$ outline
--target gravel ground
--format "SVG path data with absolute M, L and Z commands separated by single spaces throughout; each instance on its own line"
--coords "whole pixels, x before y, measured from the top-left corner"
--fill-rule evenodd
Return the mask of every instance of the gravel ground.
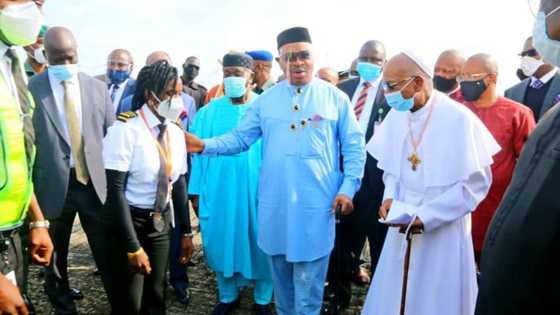
M 71 241 L 69 261 L 70 286 L 81 289 L 86 298 L 76 303 L 80 314 L 108 314 L 109 307 L 99 278 L 93 274 L 95 267 L 85 236 L 78 220 L 75 223 Z M 197 265 L 189 269 L 189 276 L 191 283 L 191 301 L 189 305 L 185 306 L 177 302 L 170 286 L 167 293 L 168 314 L 184 314 L 203 315 L 210 314 L 217 301 L 217 290 L 214 275 L 206 266 L 202 253 L 200 235 L 196 234 L 195 239 L 195 254 L 192 261 Z M 39 315 L 55 314 L 43 290 L 43 279 L 40 268 L 32 266 L 30 272 L 30 283 L 29 292 Z M 352 305 L 346 314 L 359 314 L 360 309 L 363 304 L 367 288 L 354 288 L 355 295 L 352 301 Z M 234 314 L 253 314 L 250 290 L 246 290 L 242 295 L 241 308 Z M 193 225 L 197 224 L 196 218 L 192 218 Z

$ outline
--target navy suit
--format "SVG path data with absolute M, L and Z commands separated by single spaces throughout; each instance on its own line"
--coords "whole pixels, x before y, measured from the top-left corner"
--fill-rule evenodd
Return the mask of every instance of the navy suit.
M 126 112 L 125 108 L 123 108 L 123 102 L 126 98 L 130 96 L 131 97 L 134 95 L 136 88 L 137 83 L 135 79 L 131 78 L 129 78 L 127 84 L 125 85 L 123 93 L 121 97 L 116 111 L 116 115 L 117 115 L 123 112 Z M 109 89 L 111 85 L 112 84 L 109 84 Z
M 340 301 L 344 304 L 349 302 L 351 297 L 351 281 L 353 273 L 357 271 L 360 265 L 360 256 L 367 236 L 369 241 L 372 271 L 375 271 L 387 230 L 386 226 L 378 222 L 378 210 L 382 202 L 384 187 L 382 179 L 383 172 L 377 168 L 377 162 L 371 155 L 367 154 L 364 175 L 360 189 L 353 198 L 354 212 L 341 218 L 340 234 L 335 237 L 342 238 L 334 243 L 342 245 L 339 253 L 336 244 L 331 255 L 328 275 L 329 289 L 334 293 L 340 290 Z M 379 87 L 368 123 L 365 138 L 366 144 L 373 136 L 375 124 L 381 122 L 390 110 L 381 87 Z M 342 82 L 337 86 L 352 99 L 359 86 L 360 78 L 354 78 Z M 338 263 L 342 274 L 337 276 L 337 267 Z

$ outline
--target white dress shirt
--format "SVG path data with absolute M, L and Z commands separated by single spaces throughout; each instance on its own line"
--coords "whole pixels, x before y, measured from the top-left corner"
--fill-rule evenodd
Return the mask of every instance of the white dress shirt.
M 49 80 L 62 127 L 63 131 L 67 137 L 67 139 L 70 139 L 68 125 L 66 116 L 64 98 L 65 94 L 64 87 L 61 81 L 54 77 L 51 72 L 47 70 Z M 79 80 L 77 74 L 68 80 L 68 84 L 69 92 L 74 102 L 76 113 L 80 127 L 80 133 L 82 130 L 82 104 L 80 86 Z M 74 167 L 74 159 L 72 153 L 70 153 L 70 166 Z
M 531 78 L 531 84 L 535 83 L 534 82 L 534 81 L 539 80 L 543 83 L 543 85 L 547 84 L 556 74 L 557 73 L 557 69 L 555 66 L 555 68 L 543 76 L 539 79 L 538 79 L 533 76 Z
M 103 143 L 103 156 L 105 168 L 122 172 L 128 172 L 127 184 L 125 194 L 129 205 L 143 209 L 153 209 L 156 198 L 160 160 L 158 149 L 156 143 L 156 138 L 159 133 L 159 126 L 160 122 L 145 104 L 140 110 L 144 113 L 148 125 L 139 114 L 125 122 L 117 121 L 109 128 Z M 172 172 L 171 179 L 173 183 L 182 175 L 187 174 L 187 152 L 185 139 L 183 131 L 176 125 L 165 120 L 171 148 Z
M 115 92 L 115 95 L 113 100 L 112 101 L 115 114 L 116 113 L 124 91 L 129 80 L 130 79 L 126 79 L 125 81 L 120 84 L 117 84 L 118 88 Z M 116 85 L 112 83 L 109 89 L 109 96 L 111 96 Z
M 371 86 L 368 91 L 368 95 L 362 112 L 358 121 L 361 129 L 364 134 L 366 133 L 372 110 L 380 83 L 381 79 L 381 75 L 379 78 L 372 82 L 370 82 Z M 352 98 L 353 109 L 355 107 L 357 102 L 360 94 L 362 91 L 365 80 L 361 79 Z

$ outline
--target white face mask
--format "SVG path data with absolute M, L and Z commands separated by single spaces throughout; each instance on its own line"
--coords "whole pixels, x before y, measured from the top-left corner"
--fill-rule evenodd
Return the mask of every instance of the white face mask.
M 181 96 L 176 96 L 166 101 L 159 101 L 159 98 L 153 93 L 152 93 L 159 102 L 157 110 L 158 114 L 163 117 L 170 120 L 175 122 L 179 119 L 180 115 L 185 109 L 183 101 Z
M 523 56 L 521 60 L 520 68 L 525 76 L 533 76 L 536 72 L 544 63 L 542 60 L 536 59 L 532 57 L 527 56 Z
M 10 44 L 20 46 L 27 46 L 35 43 L 43 22 L 43 16 L 35 3 L 31 1 L 26 3 L 9 5 L 0 11 L 0 36 Z
M 36 48 L 33 53 L 33 58 L 36 62 L 44 65 L 48 63 L 48 62 L 45 55 L 44 48 L 42 47 L 38 48 Z

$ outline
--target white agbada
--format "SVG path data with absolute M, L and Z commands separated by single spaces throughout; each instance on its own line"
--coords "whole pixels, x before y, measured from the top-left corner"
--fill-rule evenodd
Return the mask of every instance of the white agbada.
M 477 291 L 476 274 L 471 233 L 471 219 L 470 214 L 487 194 L 491 183 L 491 172 L 492 156 L 501 149 L 490 133 L 478 118 L 465 107 L 435 90 L 425 106 L 416 112 L 399 112 L 392 110 L 367 145 L 368 152 L 379 161 L 378 165 L 384 172 L 385 191 L 384 199 L 392 198 L 413 208 L 424 224 L 424 234 L 413 235 L 409 272 L 406 308 L 406 315 L 474 315 Z M 377 268 L 362 313 L 369 315 L 398 315 L 400 308 L 404 257 L 406 246 L 405 235 L 400 233 L 398 228 L 389 228 Z M 432 106 L 434 106 L 432 116 L 417 152 L 421 162 L 414 172 L 408 159 L 413 151 L 408 131 L 409 116 L 415 140 L 417 139 Z

